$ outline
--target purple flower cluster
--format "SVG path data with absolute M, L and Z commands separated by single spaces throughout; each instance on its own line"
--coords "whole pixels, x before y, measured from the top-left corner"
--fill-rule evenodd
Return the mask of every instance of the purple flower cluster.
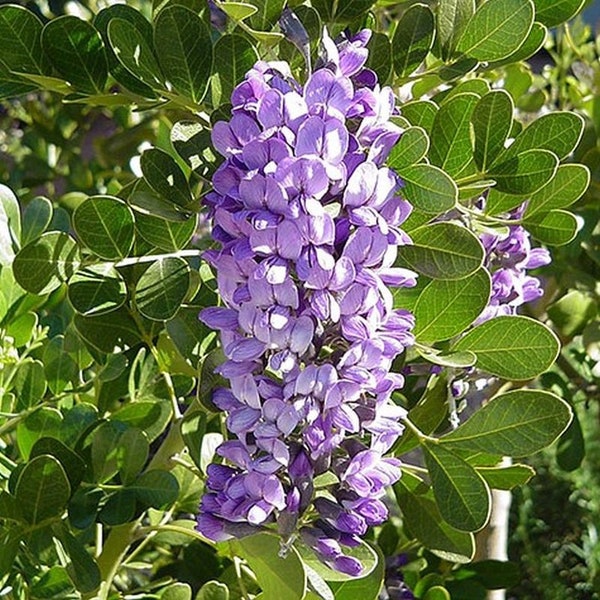
M 537 299 L 543 295 L 540 279 L 527 274 L 527 271 L 549 264 L 551 260 L 548 250 L 541 248 L 532 248 L 530 235 L 521 225 L 510 225 L 507 233 L 485 233 L 480 235 L 480 239 L 484 246 L 486 253 L 486 260 L 485 265 L 492 277 L 492 291 L 489 304 L 477 321 L 479 323 L 494 317 L 505 315 L 515 315 L 519 306 Z M 524 206 L 511 213 L 511 218 L 519 218 L 522 213 Z
M 225 159 L 213 177 L 213 190 L 206 198 L 213 221 L 213 237 L 221 246 L 205 255 L 215 270 L 223 306 L 204 309 L 199 318 L 219 331 L 226 360 L 217 370 L 230 384 L 216 392 L 212 401 L 227 414 L 226 424 L 233 437 L 216 450 L 226 462 L 210 465 L 197 528 L 210 539 L 221 540 L 252 533 L 265 524 L 274 524 L 287 543 L 298 534 L 327 564 L 348 574 L 360 574 L 361 563 L 344 553 L 343 546 L 356 545 L 369 526 L 381 523 L 388 517 L 382 495 L 400 477 L 399 460 L 383 456 L 402 432 L 404 411 L 390 400 L 392 392 L 404 384 L 402 376 L 391 371 L 394 359 L 413 343 L 413 315 L 394 308 L 390 287 L 415 286 L 416 273 L 394 266 L 398 247 L 411 241 L 400 228 L 412 208 L 399 194 L 401 183 L 394 172 L 382 165 L 402 131 L 390 121 L 395 104 L 391 89 L 379 87 L 375 74 L 365 67 L 369 30 L 335 44 L 325 35 L 323 59 L 303 87 L 293 79 L 286 63 L 257 63 L 232 93 L 232 119 L 213 125 L 212 144 Z

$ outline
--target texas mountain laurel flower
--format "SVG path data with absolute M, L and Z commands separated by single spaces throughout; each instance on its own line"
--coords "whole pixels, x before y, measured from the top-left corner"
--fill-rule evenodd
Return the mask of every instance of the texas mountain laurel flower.
M 285 546 L 299 535 L 327 565 L 345 573 L 359 575 L 361 562 L 344 553 L 344 546 L 355 546 L 368 527 L 386 521 L 388 511 L 382 500 L 386 488 L 400 478 L 400 461 L 384 455 L 403 431 L 403 410 L 391 401 L 392 392 L 403 385 L 402 375 L 392 372 L 392 363 L 413 341 L 413 316 L 405 310 L 394 309 L 391 288 L 415 286 L 416 273 L 394 266 L 398 247 L 412 242 L 400 227 L 412 209 L 401 196 L 401 181 L 383 162 L 403 131 L 391 121 L 395 103 L 391 88 L 379 87 L 375 73 L 366 68 L 368 29 L 353 37 L 344 37 L 335 44 L 325 35 L 323 57 L 304 86 L 294 80 L 286 63 L 258 62 L 231 94 L 232 118 L 214 124 L 211 142 L 225 160 L 213 176 L 213 190 L 206 198 L 213 224 L 212 235 L 221 249 L 207 251 L 206 258 L 215 270 L 223 306 L 203 309 L 199 318 L 219 333 L 226 360 L 217 370 L 230 384 L 214 393 L 213 403 L 225 412 L 230 438 L 216 450 L 223 462 L 210 465 L 198 519 L 198 530 L 213 541 L 243 536 L 267 526 L 279 532 Z

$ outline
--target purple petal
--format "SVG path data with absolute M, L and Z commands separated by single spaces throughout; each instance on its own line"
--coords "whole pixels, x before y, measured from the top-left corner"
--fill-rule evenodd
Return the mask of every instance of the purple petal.
M 343 197 L 343 206 L 356 207 L 364 205 L 374 193 L 377 180 L 378 170 L 375 164 L 370 162 L 365 162 L 358 165 L 349 179 Z
M 257 115 L 258 119 L 262 126 L 266 129 L 273 127 L 280 127 L 283 123 L 283 95 L 279 90 L 271 89 L 265 93 L 263 97 L 259 101 Z
M 201 310 L 199 317 L 202 322 L 212 329 L 220 329 L 235 330 L 238 326 L 238 314 L 236 310 L 219 307 L 209 307 Z

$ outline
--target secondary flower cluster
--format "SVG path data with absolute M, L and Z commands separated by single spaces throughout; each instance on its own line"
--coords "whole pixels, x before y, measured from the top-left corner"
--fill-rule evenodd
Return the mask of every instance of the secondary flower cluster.
M 412 343 L 413 315 L 394 308 L 390 287 L 415 286 L 416 273 L 394 266 L 398 247 L 411 241 L 400 228 L 412 208 L 400 195 L 401 181 L 383 163 L 402 132 L 390 119 L 395 107 L 391 89 L 378 87 L 376 75 L 365 67 L 369 30 L 334 44 L 325 34 L 323 59 L 303 87 L 293 79 L 286 63 L 257 63 L 232 93 L 232 119 L 214 124 L 212 142 L 225 159 L 213 177 L 213 191 L 206 197 L 213 221 L 213 237 L 221 247 L 206 254 L 216 273 L 223 306 L 204 309 L 199 318 L 219 331 L 226 360 L 217 370 L 230 384 L 214 394 L 213 403 L 227 414 L 226 424 L 233 437 L 216 450 L 225 463 L 210 465 L 197 528 L 210 539 L 221 540 L 254 532 L 264 524 L 275 523 L 284 540 L 292 541 L 297 531 L 329 566 L 356 576 L 362 565 L 342 549 L 357 544 L 369 525 L 382 523 L 388 515 L 382 499 L 385 488 L 400 478 L 399 460 L 383 456 L 402 432 L 403 410 L 390 401 L 391 393 L 403 384 L 402 376 L 392 372 L 392 361 Z
M 530 235 L 521 225 L 510 225 L 507 232 L 499 233 L 486 233 L 479 235 L 486 251 L 486 260 L 485 265 L 492 275 L 492 291 L 489 305 L 480 316 L 478 322 L 484 321 L 497 316 L 517 314 L 517 308 L 542 296 L 543 292 L 540 280 L 536 277 L 527 274 L 527 271 L 549 264 L 551 260 L 548 250 L 541 248 L 532 248 Z M 525 205 L 510 213 L 510 217 L 514 219 L 521 218 Z

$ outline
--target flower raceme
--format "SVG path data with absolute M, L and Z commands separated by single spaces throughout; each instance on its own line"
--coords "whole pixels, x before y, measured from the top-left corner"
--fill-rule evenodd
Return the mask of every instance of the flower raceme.
M 528 274 L 528 270 L 534 269 L 547 265 L 551 262 L 551 256 L 546 248 L 532 248 L 530 234 L 520 225 L 510 225 L 507 232 L 501 233 L 484 233 L 479 236 L 486 252 L 485 266 L 490 272 L 492 279 L 491 297 L 488 306 L 477 319 L 476 324 L 498 316 L 517 314 L 517 309 L 524 304 L 536 300 L 542 296 L 543 292 L 540 280 L 536 277 Z M 526 204 L 509 213 L 511 218 L 518 219 L 523 215 Z
M 384 455 L 402 432 L 403 410 L 391 401 L 391 393 L 403 384 L 402 376 L 392 371 L 393 360 L 413 343 L 413 316 L 405 310 L 394 309 L 390 288 L 415 286 L 416 273 L 394 266 L 398 247 L 411 241 L 400 227 L 412 208 L 401 196 L 401 183 L 396 174 L 382 164 L 402 132 L 390 119 L 395 108 L 392 90 L 378 86 L 375 74 L 365 67 L 369 30 L 333 43 L 325 34 L 324 57 L 303 87 L 292 78 L 287 64 L 258 62 L 231 94 L 232 117 L 213 126 L 212 143 L 225 160 L 213 176 L 213 191 L 206 197 L 213 223 L 212 235 L 221 247 L 205 254 L 215 271 L 223 306 L 204 309 L 199 318 L 219 332 L 226 361 L 217 369 L 230 385 L 215 392 L 213 402 L 226 413 L 226 425 L 233 437 L 216 450 L 225 463 L 210 465 L 198 521 L 199 531 L 215 541 L 248 534 L 272 523 L 287 542 L 297 534 L 331 567 L 353 575 L 361 573 L 361 563 L 344 553 L 343 547 L 356 545 L 369 526 L 381 523 L 388 517 L 383 491 L 400 477 L 399 460 Z M 328 477 L 328 483 L 320 489 L 318 476 Z

